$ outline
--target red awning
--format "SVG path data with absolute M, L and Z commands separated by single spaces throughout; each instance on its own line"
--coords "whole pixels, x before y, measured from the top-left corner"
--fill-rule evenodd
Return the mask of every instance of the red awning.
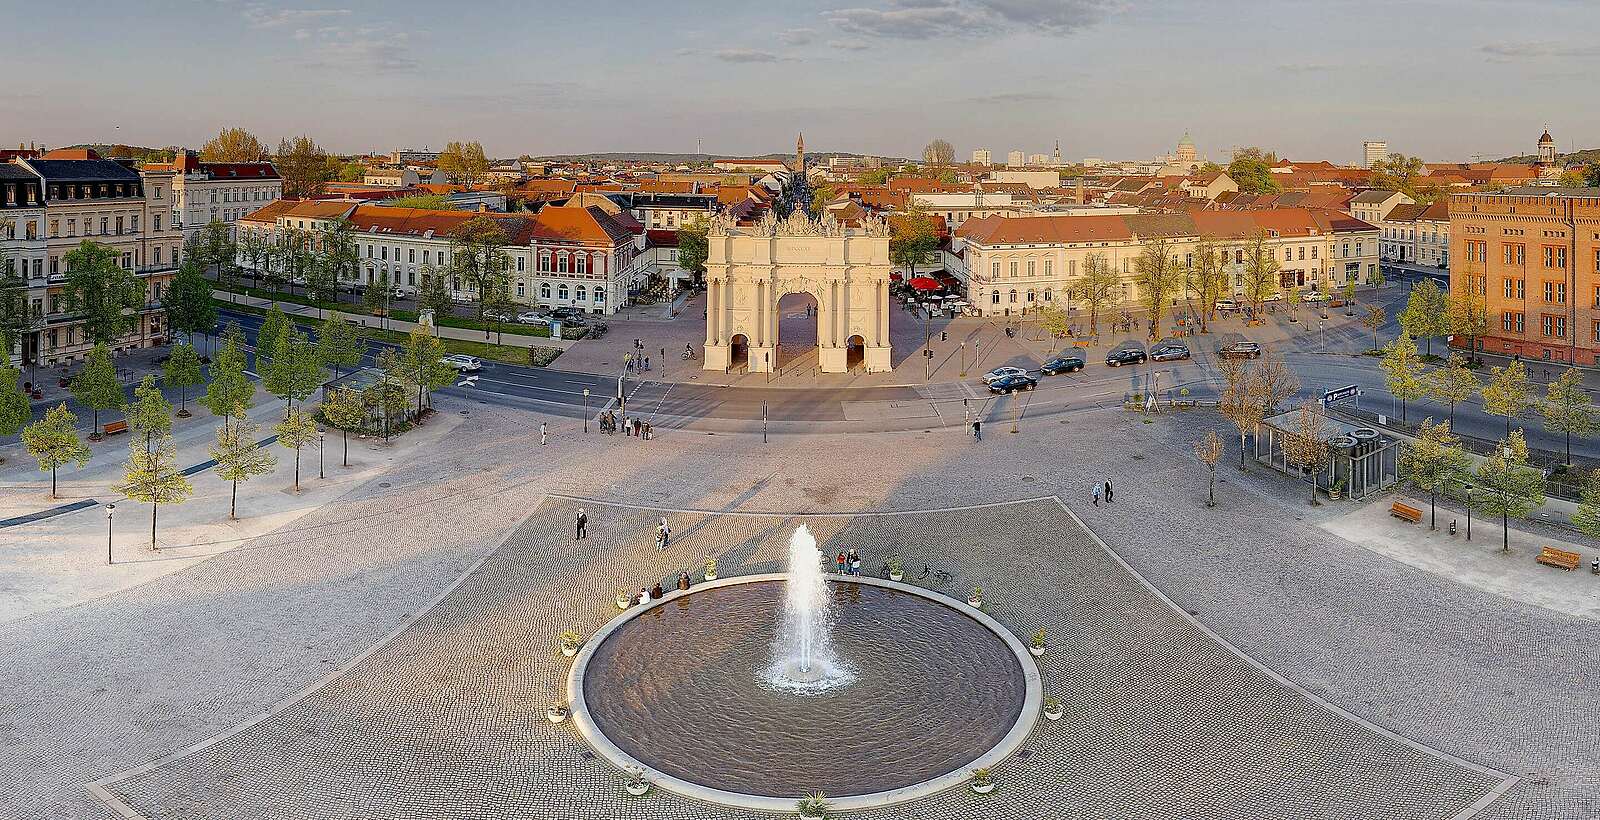
M 900 273 L 896 272 L 891 272 L 890 277 L 891 281 L 900 281 L 904 278 Z
M 922 291 L 931 291 L 940 289 L 942 286 L 938 281 L 932 278 L 924 276 L 918 276 L 911 279 L 909 283 L 912 288 Z

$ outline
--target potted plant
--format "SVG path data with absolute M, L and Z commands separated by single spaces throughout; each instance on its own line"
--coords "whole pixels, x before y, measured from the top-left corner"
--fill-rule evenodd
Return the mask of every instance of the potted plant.
M 968 600 L 970 606 L 981 609 L 983 605 L 982 589 L 976 586 Z
M 897 554 L 889 558 L 887 562 L 889 570 L 889 579 L 897 582 L 902 580 L 903 576 L 903 566 L 901 560 Z
M 615 600 L 615 604 L 619 610 L 625 610 L 631 605 L 633 597 L 631 592 L 627 590 L 622 590 L 617 593 Z
M 1032 635 L 1031 644 L 1029 648 L 1030 653 L 1035 657 L 1041 656 L 1045 650 L 1047 633 L 1045 629 L 1041 628 Z
M 989 768 L 985 767 L 972 770 L 972 779 L 970 787 L 973 792 L 979 794 L 988 794 L 994 790 L 995 785 Z
M 546 716 L 549 721 L 554 724 L 558 724 L 564 721 L 570 715 L 568 710 L 563 704 L 547 707 Z
M 717 562 L 715 558 L 708 556 L 705 562 L 704 581 L 713 581 L 717 579 Z
M 797 804 L 799 816 L 805 820 L 822 820 L 826 817 L 827 807 L 826 796 L 819 792 L 815 792 L 800 799 Z
M 1064 714 L 1064 708 L 1059 698 L 1052 696 L 1045 698 L 1043 705 L 1043 714 L 1049 720 L 1054 721 L 1059 719 Z
M 560 633 L 558 640 L 563 656 L 570 658 L 575 656 L 581 643 L 581 635 L 575 631 L 569 629 Z
M 624 785 L 625 790 L 629 795 L 637 797 L 645 795 L 650 790 L 650 783 L 644 777 L 643 771 L 638 769 L 628 769 L 629 777 Z
M 1330 499 L 1335 500 L 1341 499 L 1344 487 L 1344 479 L 1337 479 L 1330 487 L 1328 493 Z

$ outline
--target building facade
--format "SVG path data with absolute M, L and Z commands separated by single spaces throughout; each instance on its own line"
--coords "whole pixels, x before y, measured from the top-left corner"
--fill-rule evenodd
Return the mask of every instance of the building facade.
M 1386 141 L 1376 140 L 1363 141 L 1363 167 L 1370 169 L 1381 163 L 1387 161 L 1389 153 Z
M 1090 254 L 1102 254 L 1120 280 L 1112 290 L 1111 303 L 1136 306 L 1141 298 L 1136 280 L 1136 262 L 1148 237 L 1163 237 L 1182 267 L 1194 265 L 1193 251 L 1203 235 L 1216 240 L 1225 259 L 1224 270 L 1235 296 L 1244 290 L 1245 245 L 1259 232 L 1279 266 L 1279 288 L 1331 293 L 1351 281 L 1368 282 L 1378 269 L 1378 228 L 1340 213 L 1324 210 L 1287 208 L 1246 211 L 1201 211 L 1173 214 L 1091 215 L 992 217 L 971 220 L 956 233 L 956 249 L 947 268 L 964 284 L 971 306 L 983 315 L 1016 315 L 1049 305 L 1071 309 L 1080 306 L 1081 287 Z
M 1478 342 L 1482 351 L 1535 360 L 1595 365 L 1600 354 L 1600 188 L 1569 189 L 1526 187 L 1499 193 L 1456 194 L 1449 199 L 1451 293 L 1476 293 L 1483 299 L 1489 330 Z M 1467 344 L 1467 339 L 1457 338 L 1455 344 Z
M 44 203 L 40 177 L 18 163 L 0 162 L 0 275 L 8 282 L 26 289 L 29 295 L 44 289 L 46 281 L 46 227 Z M 0 351 L 5 360 L 14 363 L 33 364 L 34 358 L 23 359 L 29 347 L 27 339 L 16 339 L 10 350 Z
M 202 162 L 194 152 L 180 150 L 173 163 L 148 163 L 139 169 L 152 200 L 169 202 L 171 212 L 170 219 L 182 230 L 185 240 L 213 221 L 220 221 L 232 228 L 239 219 L 281 198 L 283 183 L 271 162 L 229 163 Z
M 972 164 L 982 166 L 992 166 L 992 155 L 990 149 L 977 149 L 972 152 Z

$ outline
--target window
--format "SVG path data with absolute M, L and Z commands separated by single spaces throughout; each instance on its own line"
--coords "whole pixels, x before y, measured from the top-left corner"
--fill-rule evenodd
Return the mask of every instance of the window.
M 1048 302 L 1052 302 L 1052 293 L 1051 289 L 1047 288 L 1043 290 L 1042 297 L 1043 301 Z
M 1544 301 L 1548 303 L 1561 304 L 1565 304 L 1566 300 L 1566 284 L 1563 282 L 1547 282 L 1544 283 Z
M 519 279 L 516 284 L 516 296 L 520 299 L 525 297 L 525 283 Z
M 568 273 L 568 255 L 564 252 L 557 255 L 557 273 Z M 567 297 L 563 294 L 561 298 L 565 299 Z M 562 286 L 562 290 L 565 291 L 565 286 Z
M 116 219 L 116 234 L 120 236 L 124 233 L 124 217 L 119 215 Z
M 1027 261 L 1027 276 L 1032 279 L 1036 274 L 1035 265 L 1035 261 L 1031 259 Z
M 1521 334 L 1524 329 L 1524 314 L 1517 312 L 1507 312 L 1502 315 L 1502 324 L 1504 332 Z
M 1566 324 L 1566 317 L 1562 316 L 1557 316 L 1545 315 L 1541 317 L 1541 326 L 1542 334 L 1547 337 L 1560 338 L 1565 338 Z
M 580 274 L 587 274 L 587 256 L 583 254 L 579 254 L 575 256 L 574 266 L 575 264 L 575 273 Z M 581 301 L 583 297 L 581 291 L 578 297 Z
M 415 263 L 416 259 L 415 248 L 407 248 L 407 261 L 410 263 Z
M 547 300 L 551 298 L 551 289 L 549 283 L 545 282 L 540 284 L 540 298 Z
M 1036 301 L 1036 292 L 1030 289 L 1026 295 L 1026 299 L 1028 303 L 1032 303 Z
M 519 255 L 516 259 L 516 270 L 520 273 L 525 271 L 525 264 L 526 260 L 525 257 Z
M 538 258 L 537 270 L 541 272 L 551 272 L 551 257 L 548 251 L 540 251 Z
M 1310 258 L 1314 260 L 1318 259 L 1319 246 L 1312 246 L 1310 252 Z
M 578 301 L 582 301 L 586 300 L 587 290 L 584 285 L 577 285 L 575 291 L 575 299 Z
M 51 219 L 49 225 L 49 236 L 55 237 L 60 235 L 60 219 Z
M 1009 264 L 1009 276 L 1015 279 L 1018 275 L 1018 261 L 1012 260 Z M 1016 301 L 1014 295 L 1012 301 Z
M 1045 259 L 1043 265 L 1044 276 L 1049 277 L 1053 275 L 1053 260 Z M 1596 257 L 1600 257 L 1599 253 Z M 1048 297 L 1046 299 L 1048 302 Z
M 997 305 L 1001 303 L 1001 295 L 998 290 L 991 294 L 991 303 Z
M 993 279 L 998 279 L 1000 275 L 1000 263 L 997 261 L 992 263 L 991 268 L 991 275 Z
M 388 246 L 384 246 L 380 248 L 380 258 L 386 261 L 388 258 Z
M 1015 288 L 1009 291 L 1009 297 L 1008 301 L 1014 304 L 1018 302 L 1018 292 Z
M 1303 246 L 1298 249 L 1298 259 L 1302 261 L 1306 259 L 1306 248 Z M 1359 256 L 1359 250 L 1358 253 Z
M 603 304 L 605 301 L 605 289 L 601 287 L 596 287 L 593 292 L 593 301 L 597 304 Z
M 161 230 L 161 216 L 158 214 L 152 216 L 152 230 L 158 232 Z
M 569 287 L 564 283 L 558 286 L 558 298 L 561 300 L 569 300 Z

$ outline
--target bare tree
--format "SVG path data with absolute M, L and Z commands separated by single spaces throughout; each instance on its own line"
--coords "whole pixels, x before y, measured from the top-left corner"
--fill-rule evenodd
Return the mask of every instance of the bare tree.
M 1194 451 L 1196 456 L 1208 470 L 1208 494 L 1207 507 L 1215 507 L 1215 493 L 1216 467 L 1223 453 L 1224 446 L 1220 437 L 1213 431 L 1207 431 L 1204 437 L 1194 443 Z
M 1256 430 L 1264 417 L 1264 402 L 1259 381 L 1253 375 L 1248 367 L 1237 360 L 1223 358 L 1220 368 L 1226 383 L 1218 402 L 1219 412 L 1236 427 L 1239 433 L 1240 445 L 1240 468 L 1245 468 L 1245 437 Z
M 935 139 L 924 148 L 923 157 L 925 163 L 937 166 L 945 166 L 953 164 L 955 154 L 953 146 L 947 141 L 943 139 Z
M 1308 400 L 1299 409 L 1294 431 L 1285 438 L 1284 449 L 1286 459 L 1300 467 L 1307 477 L 1311 487 L 1310 503 L 1317 506 L 1316 489 L 1316 477 L 1328 464 L 1330 457 L 1327 442 L 1328 436 L 1324 418 L 1314 401 Z
M 1264 413 L 1276 413 L 1283 402 L 1292 397 L 1299 391 L 1301 384 L 1291 369 L 1281 359 L 1267 359 L 1261 361 L 1252 373 L 1252 378 L 1258 383 L 1257 391 L 1262 398 Z

